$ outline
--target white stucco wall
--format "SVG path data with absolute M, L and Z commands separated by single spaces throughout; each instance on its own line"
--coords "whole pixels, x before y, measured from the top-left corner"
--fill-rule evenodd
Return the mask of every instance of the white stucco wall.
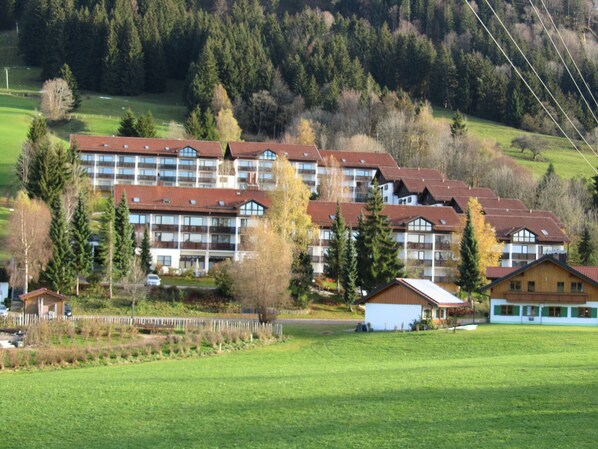
M 531 325 L 535 324 L 558 325 L 593 326 L 598 326 L 598 318 L 584 318 L 572 317 L 572 307 L 583 307 L 598 308 L 598 302 L 589 302 L 585 304 L 559 304 L 554 306 L 567 307 L 567 317 L 552 317 L 542 316 L 541 308 L 552 306 L 552 304 L 510 304 L 506 299 L 495 299 L 491 299 L 490 314 L 490 322 L 496 324 L 527 324 Z M 494 306 L 507 305 L 519 306 L 519 316 L 513 316 L 495 315 Z M 526 314 L 526 306 L 533 305 L 537 307 L 537 316 L 534 316 L 532 321 Z
M 386 330 L 390 331 L 395 329 L 395 325 L 399 331 L 402 327 L 406 330 L 409 330 L 409 325 L 412 321 L 420 319 L 422 313 L 422 309 L 421 305 L 408 305 L 386 304 L 366 303 L 365 322 L 370 324 L 373 329 L 378 331 L 382 331 Z

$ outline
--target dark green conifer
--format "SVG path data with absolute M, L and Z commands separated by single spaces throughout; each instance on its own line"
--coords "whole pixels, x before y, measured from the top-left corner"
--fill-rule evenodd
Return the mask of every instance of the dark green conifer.
M 202 139 L 204 135 L 204 130 L 202 122 L 202 116 L 201 109 L 197 105 L 191 112 L 188 116 L 185 122 L 185 130 L 187 135 L 195 139 Z
M 471 293 L 480 287 L 482 281 L 479 269 L 479 255 L 478 246 L 471 218 L 471 212 L 468 207 L 466 218 L 466 224 L 464 229 L 460 247 L 460 262 L 458 266 L 458 278 L 455 283 L 467 292 L 468 300 L 471 301 Z
M 327 251 L 324 257 L 324 274 L 330 278 L 335 279 L 337 286 L 337 293 L 340 293 L 341 282 L 343 274 L 343 268 L 345 259 L 346 235 L 346 228 L 340 205 L 337 201 L 335 216 L 330 233 L 330 238 Z
M 357 254 L 352 230 L 348 231 L 344 259 L 342 285 L 344 290 L 343 299 L 345 305 L 350 306 L 354 303 L 356 298 L 357 270 Z
M 50 236 L 52 247 L 52 257 L 46 267 L 44 276 L 50 282 L 52 289 L 59 293 L 65 293 L 72 287 L 75 277 L 73 266 L 73 251 L 69 240 L 68 227 L 62 201 L 59 196 L 54 203 L 53 208 L 52 221 L 50 227 Z
M 78 202 L 70 226 L 70 240 L 72 248 L 73 258 L 73 266 L 74 272 L 77 277 L 77 287 L 76 291 L 78 296 L 78 277 L 86 274 L 90 272 L 92 264 L 92 247 L 90 242 L 91 234 L 87 209 L 85 203 L 84 197 L 81 193 L 78 198 Z
M 149 235 L 149 228 L 147 224 L 144 228 L 144 232 L 142 241 L 140 247 L 140 264 L 143 271 L 147 274 L 150 272 L 151 268 L 152 259 L 151 258 L 151 247 Z
M 135 129 L 137 136 L 141 137 L 152 138 L 157 136 L 157 132 L 153 116 L 149 110 L 146 114 L 141 114 L 137 119 L 135 123 Z
M 114 227 L 115 232 L 114 245 L 114 271 L 117 278 L 122 278 L 126 276 L 130 269 L 134 254 L 135 247 L 135 243 L 132 237 L 134 230 L 130 222 L 129 211 L 126 194 L 124 190 L 118 206 L 115 212 Z
M 136 120 L 135 115 L 129 107 L 125 112 L 120 121 L 119 130 L 118 128 L 117 134 L 118 136 L 127 137 L 139 137 L 136 127 Z
M 81 95 L 79 90 L 77 81 L 70 68 L 68 64 L 64 63 L 61 68 L 60 67 L 59 76 L 66 81 L 68 86 L 72 93 L 73 101 L 72 109 L 77 109 L 81 106 Z

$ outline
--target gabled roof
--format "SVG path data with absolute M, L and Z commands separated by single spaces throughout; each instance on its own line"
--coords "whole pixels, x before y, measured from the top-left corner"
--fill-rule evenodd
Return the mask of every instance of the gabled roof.
M 565 227 L 557 215 L 550 211 L 526 209 L 524 210 L 516 209 L 518 210 L 508 209 L 483 208 L 486 215 L 501 215 L 517 217 L 537 217 L 550 218 L 562 229 Z
M 550 218 L 541 216 L 515 215 L 485 215 L 485 221 L 491 225 L 495 230 L 497 240 L 510 241 L 513 235 L 522 229 L 526 229 L 535 234 L 538 242 L 564 243 L 568 241 L 568 238 L 561 228 Z
M 384 166 L 379 168 L 375 176 L 382 183 L 391 182 L 395 182 L 400 180 L 409 178 L 435 180 L 441 180 L 444 178 L 441 172 L 435 169 L 423 168 L 414 168 L 392 167 Z
M 401 188 L 405 188 L 405 190 L 411 194 L 421 194 L 427 186 L 439 186 L 455 188 L 468 188 L 467 184 L 462 181 L 458 180 L 432 179 L 420 178 L 402 178 L 396 185 L 394 190 L 398 192 Z
M 291 161 L 298 161 L 321 162 L 321 155 L 315 145 L 286 144 L 274 142 L 229 142 L 226 151 L 226 157 L 234 159 L 258 159 L 259 155 L 268 150 L 281 157 L 284 156 Z
M 267 208 L 271 203 L 265 191 L 253 190 L 219 189 L 205 189 L 178 187 L 152 186 L 115 185 L 114 190 L 114 196 L 116 205 L 120 201 L 123 191 L 125 190 L 130 211 L 139 211 L 143 210 L 154 211 L 171 211 L 195 213 L 235 213 L 246 203 L 253 201 Z
M 422 218 L 432 224 L 435 231 L 439 231 L 454 232 L 460 225 L 460 218 L 452 208 L 446 207 L 422 206 L 394 205 L 386 205 L 381 213 L 388 217 L 391 227 L 396 230 L 398 229 L 402 230 L 406 228 L 408 223 L 417 218 Z M 333 221 L 336 210 L 336 202 L 311 201 L 308 207 L 308 212 L 312 218 L 312 222 L 317 225 L 326 228 L 330 227 Z M 340 203 L 341 211 L 346 224 L 356 230 L 358 223 L 358 219 L 361 213 L 366 214 L 365 203 Z
M 390 154 L 386 153 L 361 152 L 328 150 L 320 150 L 321 157 L 324 158 L 331 156 L 335 158 L 339 163 L 341 167 L 348 168 L 370 168 L 389 167 L 398 168 L 395 160 Z
M 134 154 L 147 155 L 167 155 L 176 156 L 180 150 L 186 147 L 190 147 L 199 153 L 199 157 L 214 158 L 223 158 L 222 151 L 219 142 L 191 140 L 165 139 L 157 138 L 122 137 L 116 136 L 93 136 L 72 134 L 70 137 L 71 146 L 76 141 L 81 152 L 104 153 Z
M 464 302 L 432 282 L 428 280 L 420 279 L 396 278 L 391 281 L 387 284 L 373 291 L 368 295 L 357 302 L 359 304 L 364 304 L 370 301 L 380 293 L 396 285 L 403 286 L 409 289 L 428 302 L 435 306 L 442 307 L 462 307 L 467 305 Z
M 517 199 L 491 198 L 478 198 L 478 201 L 485 213 L 492 213 L 490 211 L 500 211 L 504 210 L 509 211 L 517 211 L 526 212 L 529 210 L 521 200 Z M 470 196 L 466 196 L 464 197 L 454 197 L 451 201 L 451 206 L 455 208 L 458 213 L 466 213 Z
M 422 194 L 423 198 L 429 194 L 435 201 L 442 202 L 447 202 L 456 197 L 463 197 L 467 198 L 471 197 L 480 198 L 497 198 L 493 191 L 488 188 L 456 187 L 449 185 L 435 184 L 431 184 L 426 186 Z
M 548 254 L 525 265 L 512 270 L 501 277 L 488 284 L 479 290 L 482 291 L 492 288 L 498 284 L 516 276 L 532 268 L 544 263 L 552 263 L 567 271 L 571 274 L 596 287 L 598 287 L 598 280 L 592 278 L 573 267 L 561 261 L 549 254 Z M 593 270 L 584 270 L 582 270 L 590 274 L 594 274 Z M 592 267 L 583 267 L 586 268 L 594 268 Z
M 486 270 L 486 278 L 491 281 L 505 276 L 518 269 L 518 267 L 488 267 Z M 598 283 L 598 266 L 572 266 L 573 269 L 583 274 Z
M 34 299 L 38 297 L 43 295 L 47 295 L 52 296 L 58 299 L 65 300 L 67 299 L 66 296 L 50 290 L 46 288 L 42 288 L 23 294 L 19 295 L 19 298 L 23 301 Z

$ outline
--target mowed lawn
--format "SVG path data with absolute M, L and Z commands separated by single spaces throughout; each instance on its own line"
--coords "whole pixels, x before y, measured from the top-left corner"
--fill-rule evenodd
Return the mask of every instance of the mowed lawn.
M 0 397 L 3 405 L 2 448 L 232 448 L 432 448 L 596 448 L 598 413 L 598 329 L 586 328 L 483 326 L 474 331 L 454 334 L 443 331 L 415 333 L 355 334 L 343 326 L 304 326 L 287 327 L 289 341 L 264 348 L 206 358 L 57 371 L 0 374 Z

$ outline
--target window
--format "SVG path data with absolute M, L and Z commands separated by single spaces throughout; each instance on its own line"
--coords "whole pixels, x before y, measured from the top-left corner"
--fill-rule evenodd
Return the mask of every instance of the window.
M 212 218 L 211 226 L 218 227 L 231 227 L 231 219 L 229 218 L 213 217 L 215 218 Z
M 509 286 L 509 290 L 514 291 L 521 291 L 521 281 L 510 281 Z
M 563 309 L 567 309 L 563 307 L 547 307 L 547 316 L 550 317 L 561 317 L 565 316 L 566 318 L 566 312 L 565 314 Z
M 532 317 L 536 317 L 538 314 L 538 306 L 524 306 L 524 312 L 527 311 L 527 315 L 525 316 Z
M 156 170 L 140 169 L 138 174 L 140 175 L 138 176 L 144 176 L 155 177 L 156 175 Z
M 138 214 L 130 214 L 129 219 L 130 223 L 133 224 L 145 224 L 147 219 L 146 215 Z
M 532 233 L 526 229 L 523 229 L 513 235 L 513 242 L 528 242 L 532 243 L 535 242 L 536 238 L 535 234 Z
M 254 168 L 255 166 L 255 165 L 254 161 L 246 160 L 239 160 L 238 162 L 239 168 Z
M 583 283 L 581 282 L 571 282 L 571 292 L 583 292 Z
M 174 233 L 166 232 L 155 232 L 155 239 L 156 241 L 167 242 L 173 242 L 174 240 Z
M 323 230 L 325 231 L 322 231 L 322 240 L 330 240 L 331 236 L 331 231 L 327 230 Z
M 179 151 L 179 156 L 188 157 L 195 157 L 197 156 L 197 152 L 193 149 L 189 147 L 186 147 Z
M 146 164 L 155 165 L 156 163 L 156 158 L 150 157 L 140 157 L 139 159 L 139 163 L 142 164 Z
M 94 162 L 95 156 L 90 154 L 82 154 L 81 157 L 81 161 L 86 162 Z
M 120 163 L 133 164 L 135 163 L 135 158 L 132 156 L 121 156 L 120 155 L 119 160 Z
M 114 169 L 111 167 L 101 167 L 99 168 L 98 169 L 98 173 L 101 174 L 110 174 L 110 175 L 114 174 Z
M 130 168 L 119 168 L 118 170 L 118 174 L 121 175 L 134 175 L 134 169 Z
M 160 225 L 172 225 L 176 224 L 175 221 L 175 217 L 173 216 L 160 215 L 156 215 L 154 219 L 154 223 Z
M 161 255 L 157 256 L 157 264 L 160 265 L 170 267 L 172 263 L 172 261 L 171 256 L 159 256 Z
M 190 167 L 195 167 L 196 163 L 196 160 L 190 159 L 179 159 L 179 166 Z
M 176 165 L 176 159 L 172 158 L 161 158 L 160 160 L 160 164 L 163 165 Z
M 110 163 L 114 162 L 114 156 L 110 155 L 100 155 L 98 158 L 99 162 L 103 162 Z
M 159 176 L 162 178 L 173 178 L 173 180 L 176 176 L 176 171 L 174 170 L 160 170 L 159 172 Z
M 179 171 L 179 177 L 182 178 L 195 178 L 196 176 L 196 172 L 194 171 Z
M 432 231 L 432 227 L 431 223 L 427 221 L 420 218 L 418 218 L 408 224 L 408 230 L 415 231 L 425 231 L 429 232 Z
M 264 160 L 275 160 L 276 158 L 276 154 L 270 150 L 267 150 L 265 151 L 259 155 L 259 159 Z
M 217 164 L 215 160 L 199 160 L 199 166 L 200 170 L 203 169 L 210 169 L 214 167 L 216 167 Z
M 528 281 L 527 286 L 528 287 L 527 290 L 529 292 L 535 292 L 535 281 Z
M 592 308 L 586 307 L 578 307 L 577 310 L 577 317 L 580 318 L 592 318 Z M 575 314 L 572 315 L 575 316 Z
M 260 215 L 260 216 L 264 214 L 264 207 L 252 201 L 241 206 L 240 210 L 240 214 L 243 215 Z
M 184 233 L 183 236 L 183 241 L 186 242 L 201 242 L 202 240 L 202 236 L 201 234 L 193 233 Z
M 183 220 L 185 220 L 183 222 L 185 226 L 207 226 L 207 219 L 203 217 L 197 217 L 185 216 Z
M 519 313 L 519 307 L 514 306 L 510 305 L 501 305 L 499 311 L 499 315 L 512 316 L 518 315 Z
M 221 243 L 230 244 L 231 242 L 231 237 L 230 235 L 218 234 L 214 234 L 216 235 L 212 235 L 212 243 Z
M 557 282 L 557 292 L 559 293 L 563 293 L 564 291 L 564 282 Z

